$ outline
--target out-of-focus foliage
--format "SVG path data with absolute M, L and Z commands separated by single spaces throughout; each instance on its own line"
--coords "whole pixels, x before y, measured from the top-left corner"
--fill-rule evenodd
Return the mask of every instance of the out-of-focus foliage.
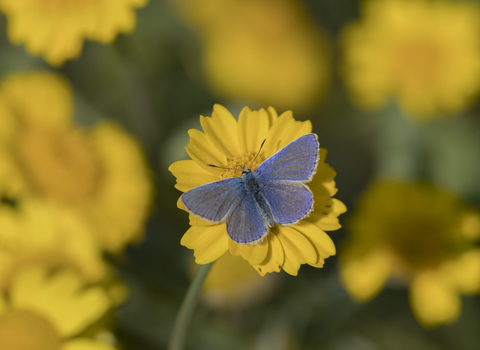
M 435 281 L 457 280 L 447 315 L 457 315 L 428 323 L 422 316 L 435 314 L 430 290 L 443 290 L 427 278 L 408 287 L 405 280 L 393 279 L 360 267 L 351 281 L 370 288 L 369 301 L 358 302 L 347 291 L 340 278 L 340 264 L 336 256 L 326 259 L 322 270 L 304 264 L 294 277 L 282 271 L 261 276 L 246 262 L 252 276 L 225 256 L 216 261 L 190 328 L 188 346 L 193 350 L 372 349 L 465 350 L 480 349 L 480 300 L 475 283 L 478 273 L 439 253 L 437 244 L 463 207 L 476 214 L 480 208 L 480 107 L 478 99 L 479 37 L 477 1 L 455 0 L 316 1 L 312 0 L 145 1 L 89 0 L 99 37 L 75 25 L 92 25 L 78 9 L 88 1 L 0 0 L 0 338 L 27 329 L 36 349 L 99 349 L 165 350 L 174 319 L 192 276 L 193 252 L 179 244 L 190 225 L 188 215 L 177 208 L 178 192 L 168 167 L 176 161 L 187 160 L 188 129 L 201 129 L 199 115 L 212 115 L 214 104 L 222 104 L 237 118 L 245 104 L 256 111 L 271 106 L 280 114 L 292 109 L 296 121 L 310 120 L 322 147 L 328 150 L 328 163 L 335 171 L 336 196 L 349 210 L 339 218 L 342 229 L 328 232 L 340 257 L 368 243 L 377 248 L 387 235 L 407 253 L 444 260 L 447 266 Z M 391 178 L 398 183 L 421 183 L 456 200 L 445 206 L 406 204 L 402 198 L 410 193 L 407 189 L 394 196 L 382 189 L 375 200 L 378 218 L 363 205 L 373 186 Z M 400 229 L 408 218 L 430 219 L 442 228 L 431 231 Z M 392 216 L 381 213 L 390 209 L 401 217 L 393 232 L 383 228 Z M 468 252 L 476 252 L 476 236 L 468 240 L 453 240 Z M 473 213 L 464 225 L 474 233 L 477 222 Z M 48 6 L 55 9 L 53 17 L 43 16 Z M 383 288 L 374 284 L 367 278 L 381 279 Z M 55 48 L 55 57 L 48 55 L 47 49 Z M 237 287 L 234 272 L 240 273 Z

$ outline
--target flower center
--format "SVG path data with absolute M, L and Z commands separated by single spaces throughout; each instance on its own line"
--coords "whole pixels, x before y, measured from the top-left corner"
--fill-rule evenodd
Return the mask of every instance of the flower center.
M 433 268 L 437 267 L 443 262 L 457 256 L 466 248 L 451 234 L 452 230 L 449 228 L 439 226 L 438 224 L 426 222 L 403 222 L 394 226 L 387 238 L 387 243 L 398 258 L 406 264 L 409 269 L 414 270 Z
M 2 350 L 61 350 L 61 340 L 59 335 L 55 328 L 47 319 L 32 312 L 26 311 L 8 311 L 0 315 L 0 342 Z
M 31 183 L 37 191 L 44 195 L 51 196 L 67 202 L 77 202 L 92 196 L 97 188 L 101 173 L 98 161 L 84 133 L 79 130 L 56 130 L 35 128 L 37 129 L 25 129 L 19 134 L 15 149 L 20 164 Z
M 438 83 L 438 78 L 443 57 L 442 52 L 438 44 L 429 39 L 423 38 L 412 38 L 407 40 L 395 50 L 393 60 L 394 64 L 393 69 L 398 83 L 402 86 L 406 85 L 409 86 L 424 88 Z
M 232 169 L 227 170 L 222 174 L 222 178 L 237 177 L 242 177 L 242 172 L 243 166 L 253 171 L 255 171 L 257 168 L 265 159 L 261 153 L 255 160 L 256 153 L 248 153 L 243 156 L 236 157 L 232 159 L 227 159 L 227 167 Z

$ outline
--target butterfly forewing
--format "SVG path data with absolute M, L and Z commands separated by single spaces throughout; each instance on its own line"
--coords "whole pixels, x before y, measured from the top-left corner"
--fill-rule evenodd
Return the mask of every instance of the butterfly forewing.
M 187 210 L 191 213 L 203 219 L 215 222 L 219 222 L 224 221 L 228 213 L 237 202 L 240 201 L 244 191 L 244 187 L 241 178 L 233 177 L 202 185 L 190 190 L 181 196 L 181 200 Z
M 290 143 L 266 160 L 257 168 L 256 172 L 260 180 L 265 181 L 276 181 L 280 180 L 289 181 L 301 181 L 303 182 L 310 181 L 316 170 L 319 154 L 319 143 L 315 134 L 307 134 Z
M 262 189 L 262 193 L 270 208 L 274 220 L 281 225 L 296 223 L 308 214 L 313 208 L 313 197 L 309 189 L 303 183 L 297 182 L 287 183 L 289 182 L 283 182 L 275 181 L 273 182 L 267 182 Z
M 240 198 L 240 199 L 227 218 L 226 224 L 228 236 L 237 243 L 250 243 L 260 240 L 267 232 L 268 228 L 262 216 L 257 208 L 257 205 L 252 197 L 245 190 Z

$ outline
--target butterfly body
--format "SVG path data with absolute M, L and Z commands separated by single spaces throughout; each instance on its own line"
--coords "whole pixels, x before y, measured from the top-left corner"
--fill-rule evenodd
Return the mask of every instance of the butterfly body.
M 270 208 L 262 190 L 264 186 L 260 179 L 259 174 L 249 169 L 244 167 L 242 172 L 242 176 L 241 178 L 244 186 L 244 190 L 247 194 L 252 200 L 256 204 L 257 208 L 268 227 L 274 226 L 275 222 Z
M 313 134 L 307 134 L 290 143 L 266 160 L 254 171 L 244 167 L 241 178 L 235 177 L 228 178 L 199 186 L 183 194 L 180 199 L 188 212 L 204 220 L 216 223 L 225 222 L 228 235 L 231 239 L 240 244 L 256 244 L 265 238 L 270 228 L 276 225 L 289 225 L 297 223 L 313 210 L 313 194 L 306 185 L 313 177 L 316 171 L 319 155 L 319 146 L 317 136 Z

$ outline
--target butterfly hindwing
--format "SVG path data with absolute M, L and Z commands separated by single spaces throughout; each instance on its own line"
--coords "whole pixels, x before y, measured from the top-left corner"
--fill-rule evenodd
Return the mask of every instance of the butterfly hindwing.
M 227 218 L 226 225 L 228 236 L 237 243 L 254 243 L 262 238 L 268 232 L 268 227 L 258 209 L 255 201 L 252 196 L 245 191 L 243 191 L 239 200 Z
M 274 220 L 281 225 L 285 225 L 295 223 L 308 215 L 313 208 L 313 195 L 305 184 L 298 182 L 287 182 L 273 181 L 271 182 L 267 182 L 262 188 L 262 194 L 269 206 Z
M 233 206 L 237 205 L 244 191 L 244 186 L 241 179 L 236 177 L 232 177 L 203 185 L 194 188 L 185 193 L 181 196 L 181 200 L 187 210 L 194 215 L 203 219 L 217 223 L 220 222 L 225 221 L 227 215 Z
M 293 141 L 263 162 L 256 170 L 260 180 L 267 181 L 275 181 L 279 180 L 288 181 L 300 181 L 305 182 L 310 181 L 315 173 L 318 161 L 319 153 L 319 144 L 316 134 L 307 134 Z

